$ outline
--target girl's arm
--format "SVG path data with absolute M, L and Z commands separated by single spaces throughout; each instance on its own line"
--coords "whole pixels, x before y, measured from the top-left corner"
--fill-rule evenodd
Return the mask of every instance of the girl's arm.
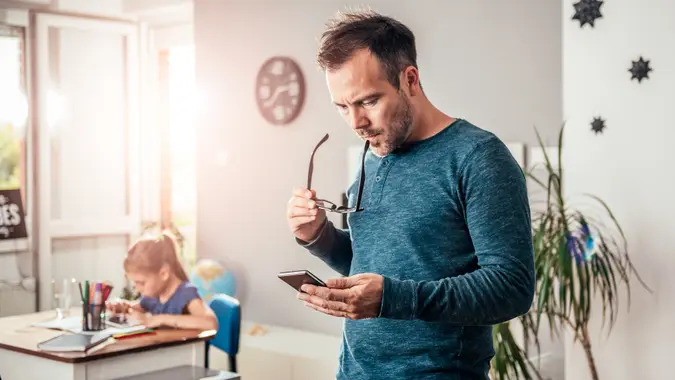
M 149 316 L 144 324 L 148 327 L 166 326 L 181 329 L 208 330 L 218 330 L 218 322 L 214 312 L 204 303 L 202 299 L 196 298 L 189 302 L 187 306 L 188 315 L 178 315 L 164 314 Z

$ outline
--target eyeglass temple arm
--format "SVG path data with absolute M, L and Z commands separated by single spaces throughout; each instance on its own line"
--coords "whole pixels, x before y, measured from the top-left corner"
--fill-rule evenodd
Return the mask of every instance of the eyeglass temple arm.
M 366 140 L 362 154 L 361 166 L 361 170 L 359 184 L 357 199 L 356 206 L 356 211 L 360 210 L 360 206 L 362 195 L 362 193 L 365 181 L 365 157 L 369 147 L 370 143 L 370 141 Z
M 330 134 L 326 134 L 319 142 L 315 147 L 311 155 L 308 173 L 307 188 L 309 190 L 311 190 L 312 179 L 313 169 L 313 160 L 316 152 L 321 145 L 328 140 Z

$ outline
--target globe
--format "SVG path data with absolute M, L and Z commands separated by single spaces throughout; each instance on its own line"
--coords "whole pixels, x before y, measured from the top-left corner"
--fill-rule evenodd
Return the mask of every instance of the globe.
M 229 271 L 220 263 L 211 259 L 200 259 L 195 265 L 190 275 L 190 281 L 197 289 L 200 296 L 208 303 L 215 294 L 225 294 L 234 297 L 236 288 L 235 279 L 234 275 Z

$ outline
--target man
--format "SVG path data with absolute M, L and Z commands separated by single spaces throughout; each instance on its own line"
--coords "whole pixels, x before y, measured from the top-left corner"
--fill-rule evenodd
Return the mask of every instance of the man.
M 505 145 L 493 134 L 438 110 L 425 96 L 419 79 L 414 34 L 398 21 L 370 12 L 347 13 L 332 22 L 323 35 L 317 59 L 324 71 L 333 103 L 355 132 L 371 145 L 365 161 L 366 178 L 360 211 L 348 214 L 348 230 L 337 229 L 326 217 L 325 209 L 318 209 L 315 190 L 296 188 L 288 204 L 288 224 L 297 241 L 344 277 L 326 280 L 327 287 L 304 286 L 298 296 L 308 307 L 333 316 L 346 318 L 337 379 L 487 379 L 493 354 L 492 325 L 517 317 L 530 309 L 534 291 L 534 271 L 530 213 L 524 175 Z M 355 204 L 358 179 L 348 191 L 349 204 Z

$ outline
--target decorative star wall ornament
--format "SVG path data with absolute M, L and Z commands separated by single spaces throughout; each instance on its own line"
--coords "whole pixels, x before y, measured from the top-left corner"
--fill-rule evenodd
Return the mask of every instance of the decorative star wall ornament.
M 598 133 L 602 133 L 606 127 L 605 122 L 601 117 L 595 117 L 591 123 L 591 128 L 593 132 L 597 135 Z
M 649 66 L 650 61 L 648 60 L 645 61 L 641 56 L 638 61 L 632 61 L 632 67 L 628 70 L 632 75 L 631 80 L 637 79 L 640 84 L 643 79 L 649 79 L 648 73 L 653 70 Z
M 572 19 L 575 20 L 579 20 L 581 29 L 586 24 L 588 24 L 592 27 L 594 27 L 595 20 L 603 17 L 600 11 L 601 6 L 603 5 L 604 1 L 594 0 L 581 0 L 576 3 L 574 3 L 575 13 Z

